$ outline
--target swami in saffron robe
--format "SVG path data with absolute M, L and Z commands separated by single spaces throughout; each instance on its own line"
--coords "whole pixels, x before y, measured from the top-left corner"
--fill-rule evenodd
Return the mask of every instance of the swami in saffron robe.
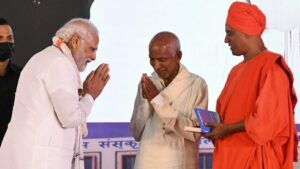
M 217 103 L 217 110 L 224 124 L 228 124 L 243 121 L 245 122 L 245 132 L 239 132 L 215 141 L 215 148 L 213 156 L 213 169 L 293 169 L 293 160 L 297 158 L 297 141 L 294 117 L 294 109 L 297 99 L 293 87 L 293 76 L 290 70 L 281 56 L 272 52 L 265 50 L 250 60 L 238 64 L 231 70 L 224 88 L 219 97 Z

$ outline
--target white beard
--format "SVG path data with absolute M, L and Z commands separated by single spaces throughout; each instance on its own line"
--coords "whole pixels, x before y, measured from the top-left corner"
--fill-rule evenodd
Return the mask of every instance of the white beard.
M 86 68 L 88 59 L 86 58 L 85 53 L 83 48 L 80 48 L 78 52 L 74 53 L 74 60 L 77 66 L 79 72 L 83 72 L 85 69 Z

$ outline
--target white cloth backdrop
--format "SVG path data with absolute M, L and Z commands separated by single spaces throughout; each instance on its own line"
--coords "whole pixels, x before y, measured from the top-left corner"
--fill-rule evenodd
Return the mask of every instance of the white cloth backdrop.
M 251 0 L 251 3 L 257 5 L 261 9 L 262 9 L 266 16 L 267 20 L 267 27 L 271 29 L 276 29 L 284 32 L 284 52 L 283 54 L 285 59 L 292 70 L 294 75 L 294 86 L 296 90 L 297 95 L 300 101 L 300 37 L 300 0 Z M 295 110 L 296 114 L 297 122 L 300 123 L 299 114 L 300 116 L 300 103 L 298 103 Z

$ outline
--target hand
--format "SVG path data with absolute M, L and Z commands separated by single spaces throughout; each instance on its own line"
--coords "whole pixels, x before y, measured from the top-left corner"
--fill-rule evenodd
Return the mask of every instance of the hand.
M 141 78 L 142 92 L 143 97 L 149 101 L 149 102 L 155 97 L 159 94 L 159 91 L 153 83 L 149 78 L 147 75 L 147 74 L 144 73 Z
M 101 93 L 110 78 L 109 73 L 108 75 L 110 68 L 109 70 L 108 64 L 102 64 L 98 66 L 96 70 L 91 72 L 87 77 L 83 84 L 83 88 L 84 92 L 90 94 L 94 99 L 95 100 Z
M 244 132 L 245 130 L 245 128 L 244 121 L 240 121 L 235 123 L 230 124 L 216 123 L 206 123 L 205 125 L 212 128 L 212 131 L 209 133 L 204 134 L 203 137 L 205 137 L 212 140 L 219 139 L 221 139 L 225 137 L 234 133 L 240 132 Z
M 199 129 L 200 125 L 197 119 L 193 119 L 192 121 L 193 127 L 198 127 Z M 201 138 L 202 134 L 203 133 L 194 132 L 194 137 L 197 141 L 198 140 Z
M 230 133 L 228 130 L 228 129 L 227 125 L 226 125 L 222 123 L 206 123 L 205 125 L 212 128 L 212 131 L 208 133 L 202 135 L 202 136 L 211 140 L 220 139 L 224 138 L 226 136 Z

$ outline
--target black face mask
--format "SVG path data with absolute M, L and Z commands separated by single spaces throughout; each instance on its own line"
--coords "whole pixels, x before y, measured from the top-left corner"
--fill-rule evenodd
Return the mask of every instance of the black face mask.
M 3 42 L 1 43 L 0 44 L 0 62 L 2 62 L 6 60 L 11 57 L 14 51 L 14 43 L 10 42 Z

